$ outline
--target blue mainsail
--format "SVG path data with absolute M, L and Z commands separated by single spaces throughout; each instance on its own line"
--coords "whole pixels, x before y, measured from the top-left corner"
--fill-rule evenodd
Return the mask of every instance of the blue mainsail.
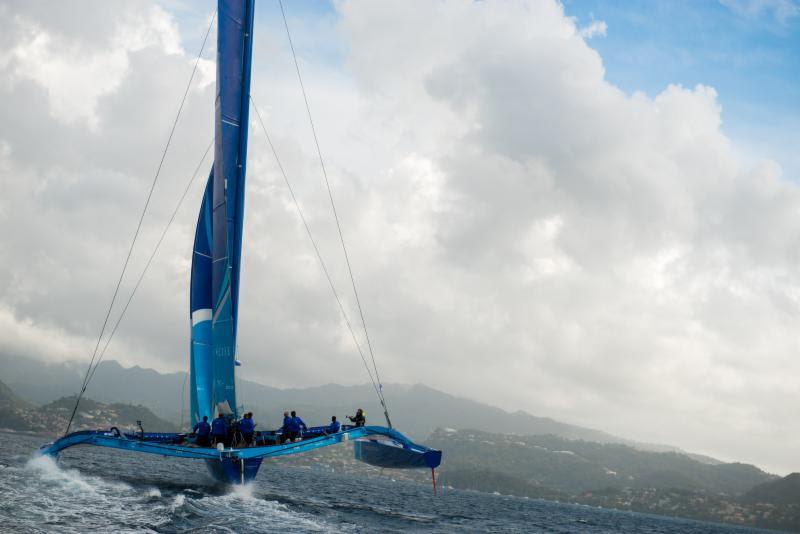
M 205 416 L 212 420 L 214 403 L 213 399 L 212 334 L 211 320 L 212 316 L 211 281 L 212 258 L 211 245 L 212 241 L 211 202 L 213 170 L 206 187 L 198 219 L 193 250 L 190 295 L 191 326 L 190 365 L 190 398 L 191 420 L 194 424 Z
M 204 196 L 196 231 L 192 267 L 190 310 L 192 329 L 190 375 L 192 420 L 196 422 L 206 414 L 211 419 L 217 410 L 238 416 L 234 375 L 236 344 L 239 280 L 243 225 L 253 18 L 254 0 L 233 0 L 219 3 L 218 13 L 217 66 L 217 90 L 215 106 L 215 133 L 214 164 Z

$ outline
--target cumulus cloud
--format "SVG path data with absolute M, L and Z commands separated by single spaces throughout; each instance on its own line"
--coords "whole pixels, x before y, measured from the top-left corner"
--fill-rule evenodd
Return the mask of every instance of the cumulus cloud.
M 755 461 L 774 469 L 791 470 L 799 427 L 787 410 L 797 396 L 796 326 L 800 293 L 797 265 L 800 193 L 772 161 L 746 167 L 721 129 L 722 112 L 713 87 L 670 85 L 655 97 L 625 93 L 606 80 L 602 59 L 586 40 L 605 31 L 604 24 L 579 29 L 557 2 L 469 3 L 460 2 L 375 4 L 355 1 L 338 4 L 337 18 L 315 22 L 314 31 L 290 17 L 298 36 L 335 38 L 342 58 L 320 60 L 314 44 L 299 42 L 301 64 L 382 376 L 388 381 L 420 382 L 511 409 L 520 408 L 644 440 L 666 442 L 728 458 Z M 0 333 L 14 331 L 36 357 L 71 357 L 92 345 L 192 60 L 179 41 L 175 21 L 158 7 L 103 13 L 128 39 L 90 34 L 70 18 L 23 12 L 24 4 L 6 13 L 14 37 L 3 36 L 3 50 L 50 50 L 54 38 L 63 42 L 50 62 L 88 69 L 116 53 L 120 57 L 84 103 L 71 104 L 75 88 L 24 69 L 17 52 L 0 56 L 0 124 L 16 126 L 0 130 L 0 220 L 10 231 L 1 237 Z M 365 381 L 363 370 L 260 131 L 251 127 L 239 350 L 249 376 L 277 385 Z M 284 37 L 261 25 L 256 30 L 253 91 L 342 294 L 349 283 Z M 171 370 L 187 366 L 189 254 L 202 185 L 197 182 L 108 357 Z M 192 94 L 131 271 L 137 273 L 210 137 L 213 88 L 205 81 Z M 345 304 L 355 319 L 352 297 Z
M 130 68 L 129 54 L 156 44 L 169 55 L 182 53 L 176 37 L 176 29 L 169 15 L 156 6 L 149 6 L 143 11 L 129 9 L 122 12 L 110 26 L 109 38 L 102 48 L 83 42 L 82 32 L 92 33 L 106 25 L 98 17 L 96 26 L 83 25 L 71 30 L 41 24 L 46 21 L 36 20 L 44 13 L 34 5 L 33 13 L 15 12 L 13 28 L 17 34 L 15 46 L 6 53 L 6 67 L 12 75 L 11 85 L 20 79 L 30 79 L 46 90 L 53 118 L 68 122 L 83 119 L 93 129 L 97 128 L 96 106 L 98 98 L 113 92 L 118 88 Z

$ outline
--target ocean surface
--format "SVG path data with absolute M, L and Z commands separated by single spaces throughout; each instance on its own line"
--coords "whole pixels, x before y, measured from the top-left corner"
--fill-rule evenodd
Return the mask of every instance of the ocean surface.
M 298 468 L 265 462 L 255 483 L 238 488 L 215 485 L 202 462 L 80 446 L 63 453 L 59 463 L 33 454 L 44 440 L 40 437 L 0 432 L 0 532 L 242 532 L 555 532 L 740 533 L 764 531 L 506 496 L 448 489 L 433 497 L 430 485 L 380 478 L 355 477 L 332 473 L 324 468 Z

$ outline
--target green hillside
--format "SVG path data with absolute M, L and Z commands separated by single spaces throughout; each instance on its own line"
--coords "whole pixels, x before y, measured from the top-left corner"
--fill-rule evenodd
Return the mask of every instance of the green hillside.
M 28 431 L 32 429 L 24 416 L 26 412 L 30 409 L 29 405 L 18 397 L 7 385 L 0 381 L 0 428 L 7 428 L 7 429 Z
M 34 432 L 53 435 L 63 432 L 74 407 L 75 397 L 65 397 L 39 407 L 35 407 L 19 399 L 15 392 L 5 384 L 0 381 L 0 428 L 18 431 Z M 83 398 L 72 425 L 73 430 L 92 428 L 108 428 L 112 426 L 123 428 L 134 428 L 140 419 L 146 431 L 177 431 L 177 425 L 159 418 L 145 406 L 117 403 L 107 404 L 98 402 L 91 399 Z
M 178 430 L 177 425 L 159 418 L 149 409 L 144 406 L 119 403 L 112 403 L 108 404 L 95 401 L 91 399 L 83 398 L 72 426 L 77 429 L 84 428 L 106 428 L 112 426 L 135 428 L 137 421 L 141 421 L 144 429 L 149 432 L 153 431 L 174 432 Z M 41 414 L 46 414 L 48 418 L 54 421 L 63 421 L 65 425 L 74 407 L 75 396 L 58 399 L 43 406 L 37 410 Z
M 800 473 L 793 473 L 785 477 L 756 486 L 746 493 L 745 499 L 752 502 L 769 502 L 779 504 L 795 504 L 800 506 Z
M 778 528 L 800 532 L 800 473 L 793 473 L 785 477 L 759 485 L 753 488 L 744 495 L 743 501 L 755 506 L 769 507 L 771 513 L 756 524 L 759 526 L 769 528 Z
M 625 445 L 572 440 L 550 435 L 523 436 L 450 429 L 436 431 L 426 443 L 445 451 L 439 477 L 442 484 L 458 488 L 581 503 L 593 506 L 751 526 L 800 531 L 800 473 L 779 479 L 751 465 L 735 463 L 708 463 L 705 458 L 671 452 L 647 452 Z
M 546 488 L 569 494 L 573 494 L 606 488 L 662 488 L 696 490 L 735 495 L 743 494 L 755 486 L 776 478 L 753 466 L 741 464 L 724 464 L 712 465 L 695 460 L 688 455 L 671 452 L 650 452 L 619 444 L 607 444 L 578 440 L 570 440 L 551 435 L 520 436 L 489 433 L 469 430 L 438 430 L 427 441 L 428 445 L 445 450 L 443 478 L 451 471 L 461 473 L 473 471 L 480 465 L 480 470 L 518 479 L 537 488 Z M 500 487 L 493 489 L 504 493 Z
M 5 410 L 25 407 L 27 403 L 23 401 L 4 383 L 0 380 L 0 409 Z

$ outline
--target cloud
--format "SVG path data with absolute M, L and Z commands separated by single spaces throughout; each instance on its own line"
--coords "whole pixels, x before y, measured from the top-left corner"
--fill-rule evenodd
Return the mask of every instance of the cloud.
M 297 43 L 305 82 L 382 376 L 388 381 L 419 382 L 512 409 L 520 408 L 640 439 L 661 442 L 783 470 L 791 470 L 799 427 L 787 409 L 796 397 L 796 325 L 800 295 L 797 262 L 800 193 L 772 161 L 746 166 L 720 128 L 723 112 L 712 87 L 669 85 L 655 97 L 625 93 L 606 80 L 602 57 L 586 43 L 602 26 L 580 29 L 557 2 L 371 4 L 357 1 L 338 3 L 338 17 L 309 23 L 289 18 L 298 36 L 326 35 L 343 57 L 317 54 L 326 44 Z M 68 65 L 116 51 L 125 58 L 83 105 L 56 107 L 48 75 L 30 76 L 15 55 L 0 61 L 0 124 L 15 124 L 0 131 L 0 224 L 17 229 L 0 237 L 1 330 L 24 332 L 31 351 L 54 358 L 75 357 L 96 335 L 195 52 L 182 50 L 174 20 L 161 10 L 139 8 L 139 18 L 114 10 L 103 12 L 106 24 L 134 37 L 117 46 L 113 32 L 94 34 L 69 17 L 7 12 L 13 31 L 3 50 L 40 46 L 28 28 L 65 40 L 52 61 Z M 328 382 L 361 383 L 366 377 L 260 130 L 251 126 L 239 349 L 248 376 L 276 385 L 295 386 Z M 256 30 L 253 91 L 352 320 L 357 315 L 291 61 L 283 37 L 260 25 Z M 197 182 L 107 357 L 171 370 L 187 366 L 189 254 L 202 185 Z M 137 274 L 210 138 L 214 91 L 207 78 L 192 91 L 130 271 Z M 276 15 L 259 5 L 259 21 Z M 58 86 L 70 103 L 72 88 Z
M 607 31 L 607 24 L 603 21 L 592 21 L 589 25 L 580 29 L 578 33 L 579 36 L 585 39 L 589 39 L 593 37 L 600 36 L 605 36 Z
M 43 13 L 16 13 L 13 27 L 18 36 L 15 45 L 6 55 L 7 67 L 13 75 L 11 84 L 20 79 L 32 80 L 46 90 L 52 115 L 59 120 L 67 122 L 84 119 L 93 130 L 97 128 L 96 104 L 99 98 L 115 91 L 122 82 L 130 66 L 129 54 L 153 46 L 159 46 L 168 54 L 178 54 L 182 52 L 176 38 L 177 31 L 169 15 L 155 5 L 143 11 L 124 9 L 111 26 L 110 38 L 103 48 L 96 48 L 83 42 L 80 35 L 52 27 L 44 27 L 33 16 Z M 96 28 L 80 28 L 93 32 Z

